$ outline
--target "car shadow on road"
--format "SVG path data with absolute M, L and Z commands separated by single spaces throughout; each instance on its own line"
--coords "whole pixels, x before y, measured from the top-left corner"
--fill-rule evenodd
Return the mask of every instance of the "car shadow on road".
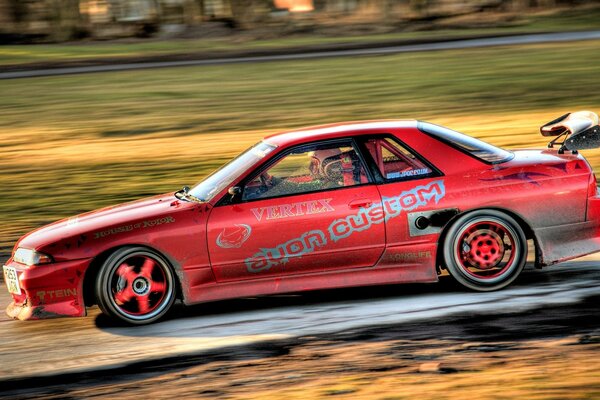
M 408 296 L 437 293 L 459 292 L 463 290 L 448 277 L 442 277 L 439 282 L 426 284 L 407 284 L 385 285 L 322 290 L 252 297 L 247 297 L 209 302 L 188 306 L 179 302 L 175 304 L 167 316 L 160 321 L 163 322 L 180 319 L 223 315 L 242 312 L 280 309 L 290 307 L 332 304 L 381 299 L 387 299 L 402 296 Z M 101 328 L 122 327 L 130 326 L 110 318 L 103 314 L 99 314 L 96 320 L 97 326 Z
M 378 304 L 378 301 L 401 299 L 421 298 L 427 296 L 458 295 L 472 296 L 474 292 L 459 286 L 450 276 L 441 276 L 439 282 L 428 284 L 399 284 L 313 291 L 307 292 L 244 298 L 209 302 L 191 306 L 186 306 L 180 303 L 175 304 L 171 312 L 160 322 L 154 325 L 184 322 L 194 319 L 208 319 L 216 317 L 232 318 L 224 325 L 237 323 L 232 315 L 273 313 L 280 316 L 289 308 L 290 314 L 297 312 L 315 312 L 324 307 L 338 309 L 342 314 L 345 305 L 354 305 L 361 302 Z M 597 262 L 584 261 L 567 263 L 542 270 L 537 270 L 528 264 L 519 278 L 512 284 L 510 288 L 541 288 L 561 281 L 595 279 L 600 275 Z M 101 314 L 95 320 L 98 328 L 127 336 L 143 336 L 154 335 L 161 336 L 162 329 L 148 329 L 144 327 L 130 327 Z M 196 329 L 195 334 L 200 334 Z

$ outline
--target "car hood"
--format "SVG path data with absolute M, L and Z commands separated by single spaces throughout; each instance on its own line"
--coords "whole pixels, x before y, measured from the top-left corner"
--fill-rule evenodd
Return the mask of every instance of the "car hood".
M 105 208 L 89 212 L 55 222 L 40 228 L 29 233 L 20 239 L 15 247 L 21 247 L 38 250 L 43 247 L 73 237 L 84 235 L 92 235 L 96 232 L 130 223 L 158 217 L 172 211 L 176 208 L 188 206 L 193 203 L 181 202 L 175 198 L 173 193 L 169 193 Z

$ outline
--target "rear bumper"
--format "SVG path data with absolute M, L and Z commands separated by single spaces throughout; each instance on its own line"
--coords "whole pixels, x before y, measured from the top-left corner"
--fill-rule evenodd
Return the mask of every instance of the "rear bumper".
M 535 234 L 540 253 L 538 259 L 539 266 L 545 266 L 572 259 L 593 253 L 600 252 L 600 197 L 588 197 L 587 212 L 587 221 L 581 223 L 542 228 L 534 229 Z
M 23 320 L 30 320 L 63 317 L 77 317 L 86 315 L 86 311 L 83 296 L 83 281 L 84 273 L 92 259 L 84 259 L 29 267 L 21 264 L 9 261 L 6 265 L 16 269 L 21 291 L 21 295 L 11 294 L 13 300 L 6 310 L 7 315 L 12 318 Z

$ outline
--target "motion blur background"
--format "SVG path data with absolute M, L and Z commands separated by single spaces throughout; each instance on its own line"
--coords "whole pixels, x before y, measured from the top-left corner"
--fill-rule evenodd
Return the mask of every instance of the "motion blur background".
M 575 29 L 584 27 L 585 21 L 592 23 L 595 15 L 587 13 L 572 13 L 573 9 L 594 9 L 599 2 L 592 0 L 206 0 L 0 0 L 0 32 L 5 39 L 24 40 L 62 41 L 85 38 L 108 39 L 128 37 L 177 37 L 200 38 L 231 36 L 250 38 L 278 38 L 284 35 L 311 35 L 332 36 L 430 30 L 497 27 L 522 29 L 534 22 L 537 28 L 551 30 Z M 532 22 L 531 16 L 544 17 Z M 551 18 L 561 13 L 561 18 Z M 579 26 L 571 26 L 574 21 Z

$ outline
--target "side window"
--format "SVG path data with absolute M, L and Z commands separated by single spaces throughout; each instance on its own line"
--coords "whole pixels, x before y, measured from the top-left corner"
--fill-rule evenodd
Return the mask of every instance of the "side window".
M 244 186 L 242 200 L 261 199 L 352 186 L 368 182 L 364 167 L 350 141 L 331 144 L 318 144 L 306 145 L 293 150 L 267 169 L 261 172 Z
M 384 179 L 386 180 L 407 179 L 415 177 L 424 177 L 433 173 L 432 169 L 414 154 L 391 138 L 377 138 L 373 139 L 368 139 L 365 143 L 366 147 L 376 164 Z

